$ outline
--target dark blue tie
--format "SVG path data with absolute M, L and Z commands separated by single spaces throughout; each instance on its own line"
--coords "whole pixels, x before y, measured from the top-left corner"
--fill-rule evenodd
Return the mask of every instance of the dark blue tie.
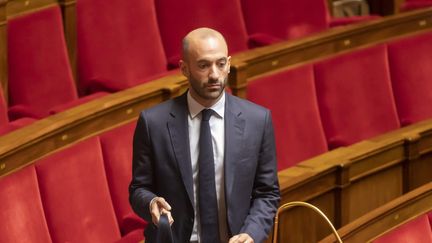
M 209 122 L 209 120 L 214 111 L 210 109 L 204 109 L 202 112 L 202 117 L 199 142 L 199 155 L 198 159 L 199 171 L 199 206 L 201 229 L 201 242 L 208 243 L 213 243 L 211 242 L 220 243 L 219 237 L 218 210 L 215 183 L 215 170 L 213 153 L 211 132 Z

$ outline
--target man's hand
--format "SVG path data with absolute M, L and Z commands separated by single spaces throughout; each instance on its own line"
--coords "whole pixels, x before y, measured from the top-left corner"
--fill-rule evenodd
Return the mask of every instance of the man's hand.
M 171 206 L 166 202 L 164 198 L 160 197 L 155 197 L 150 203 L 150 210 L 152 217 L 152 222 L 157 226 L 159 222 L 160 215 L 163 214 L 167 214 L 170 225 L 174 222 L 174 219 L 172 218 L 170 210 L 171 210 Z
M 254 241 L 249 235 L 245 233 L 241 233 L 241 234 L 236 235 L 230 238 L 229 243 L 254 243 Z

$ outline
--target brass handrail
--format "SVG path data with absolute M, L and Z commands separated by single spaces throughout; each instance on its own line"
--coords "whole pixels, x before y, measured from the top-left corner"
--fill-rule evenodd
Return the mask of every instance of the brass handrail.
M 328 224 L 331 228 L 336 238 L 339 243 L 343 243 L 338 233 L 331 222 L 323 212 L 319 209 L 313 205 L 305 202 L 295 201 L 292 202 L 286 203 L 279 207 L 276 214 L 275 219 L 273 235 L 273 243 L 277 243 L 278 231 L 278 218 L 280 213 L 288 209 L 289 208 L 297 206 L 301 206 L 306 207 L 312 209 L 325 219 Z

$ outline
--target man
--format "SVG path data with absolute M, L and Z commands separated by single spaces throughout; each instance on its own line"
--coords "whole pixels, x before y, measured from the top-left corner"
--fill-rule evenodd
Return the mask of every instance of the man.
M 135 212 L 145 220 L 154 222 L 145 231 L 146 243 L 154 242 L 160 215 L 164 212 L 169 217 L 175 242 L 199 242 L 203 243 L 216 242 L 238 242 L 259 243 L 265 240 L 271 228 L 280 197 L 277 177 L 274 139 L 271 115 L 267 109 L 224 92 L 230 67 L 230 58 L 225 40 L 219 32 L 206 28 L 199 28 L 189 33 L 183 40 L 182 58 L 180 65 L 182 71 L 189 81 L 189 90 L 181 96 L 158 105 L 141 113 L 135 131 L 133 147 L 133 177 L 130 187 L 130 202 Z

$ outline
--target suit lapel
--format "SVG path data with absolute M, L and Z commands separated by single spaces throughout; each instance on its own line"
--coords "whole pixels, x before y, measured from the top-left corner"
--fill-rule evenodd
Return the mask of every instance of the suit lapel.
M 175 100 L 173 104 L 172 109 L 170 114 L 171 116 L 168 122 L 168 127 L 172 145 L 178 165 L 183 181 L 185 187 L 192 205 L 194 201 L 193 192 L 193 180 L 191 163 L 189 143 L 188 120 L 187 118 L 188 112 L 186 95 L 185 94 Z
M 225 159 L 224 163 L 225 167 L 224 171 L 225 173 L 225 186 L 227 201 L 231 194 L 234 183 L 235 172 L 240 157 L 241 159 L 240 153 L 244 150 L 240 147 L 244 144 L 243 137 L 245 125 L 245 120 L 241 116 L 241 110 L 236 107 L 235 101 L 231 95 L 227 94 L 226 96 L 225 119 Z

